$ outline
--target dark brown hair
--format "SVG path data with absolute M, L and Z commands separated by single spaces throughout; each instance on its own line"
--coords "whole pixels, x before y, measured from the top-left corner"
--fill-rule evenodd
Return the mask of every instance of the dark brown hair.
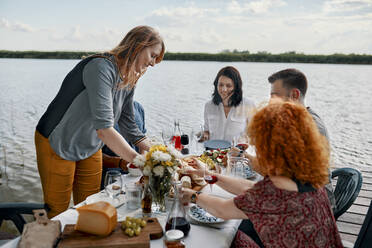
M 234 87 L 234 92 L 232 96 L 230 97 L 229 102 L 229 106 L 237 106 L 241 103 L 243 94 L 242 91 L 242 80 L 239 71 L 235 68 L 231 66 L 227 66 L 227 67 L 222 68 L 218 73 L 214 81 L 214 91 L 212 95 L 212 100 L 215 105 L 217 105 L 222 102 L 221 96 L 219 95 L 218 90 L 218 81 L 221 76 L 224 76 L 229 78 L 233 81 Z
M 301 92 L 303 98 L 304 97 L 305 97 L 307 89 L 307 79 L 305 75 L 300 71 L 296 69 L 290 68 L 291 69 L 287 69 L 279 71 L 269 76 L 268 80 L 271 84 L 275 82 L 277 80 L 282 80 L 283 84 L 283 87 L 289 90 L 296 88 Z

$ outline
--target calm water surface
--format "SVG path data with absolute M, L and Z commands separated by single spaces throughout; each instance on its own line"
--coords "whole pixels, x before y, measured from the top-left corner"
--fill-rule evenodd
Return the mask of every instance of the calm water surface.
M 251 98 L 257 104 L 266 101 L 269 97 L 270 85 L 267 81 L 268 75 L 275 71 L 291 67 L 299 68 L 308 76 L 309 86 L 306 102 L 322 117 L 329 131 L 335 167 L 347 166 L 362 169 L 372 166 L 372 84 L 371 80 L 372 66 L 358 65 L 299 64 L 277 63 L 250 63 L 198 62 L 165 61 L 151 69 L 139 80 L 135 95 L 135 99 L 142 103 L 145 109 L 147 130 L 151 136 L 159 136 L 162 127 L 172 127 L 173 119 L 180 119 L 181 129 L 189 131 L 203 122 L 203 105 L 209 99 L 213 89 L 212 82 L 219 69 L 227 65 L 233 65 L 241 72 L 245 97 Z M 0 201 L 42 201 L 41 186 L 37 169 L 33 137 L 36 124 L 50 102 L 56 94 L 64 77 L 78 61 L 74 60 L 0 59 L 0 168 L 1 172 Z

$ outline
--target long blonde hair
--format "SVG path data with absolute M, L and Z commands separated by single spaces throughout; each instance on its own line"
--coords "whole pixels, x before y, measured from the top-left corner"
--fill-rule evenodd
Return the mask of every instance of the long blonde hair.
M 162 49 L 160 55 L 156 58 L 155 62 L 156 64 L 161 62 L 164 56 L 165 50 L 165 46 L 163 40 L 157 31 L 151 27 L 147 26 L 137 26 L 128 32 L 121 42 L 113 49 L 107 53 L 114 55 L 121 78 L 123 82 L 119 84 L 119 88 L 122 88 L 128 85 L 132 89 L 142 74 L 137 75 L 133 67 L 134 67 L 134 62 L 139 54 L 144 48 L 152 46 L 158 44 L 162 44 Z M 124 67 L 124 71 L 119 70 Z

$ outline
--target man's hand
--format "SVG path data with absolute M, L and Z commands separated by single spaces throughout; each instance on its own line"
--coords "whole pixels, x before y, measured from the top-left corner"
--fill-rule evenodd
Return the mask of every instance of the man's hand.
M 210 136 L 210 135 L 209 131 L 205 131 L 201 134 L 201 138 L 197 141 L 199 142 L 203 142 L 207 140 L 209 140 Z

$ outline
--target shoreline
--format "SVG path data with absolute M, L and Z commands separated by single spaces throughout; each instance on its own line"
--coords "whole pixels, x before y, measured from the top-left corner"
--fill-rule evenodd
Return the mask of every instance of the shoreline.
M 250 53 L 246 51 L 241 52 L 237 51 L 232 52 L 210 53 L 180 53 L 166 52 L 164 56 L 164 60 L 173 61 L 204 61 L 227 62 L 258 62 L 291 63 L 305 63 L 328 64 L 347 64 L 372 65 L 372 55 L 362 54 L 343 54 L 321 55 L 309 55 L 301 53 L 289 52 L 278 54 L 273 54 L 266 52 Z M 85 57 L 100 52 L 84 51 L 18 51 L 0 50 L 0 58 L 46 59 L 81 59 Z

